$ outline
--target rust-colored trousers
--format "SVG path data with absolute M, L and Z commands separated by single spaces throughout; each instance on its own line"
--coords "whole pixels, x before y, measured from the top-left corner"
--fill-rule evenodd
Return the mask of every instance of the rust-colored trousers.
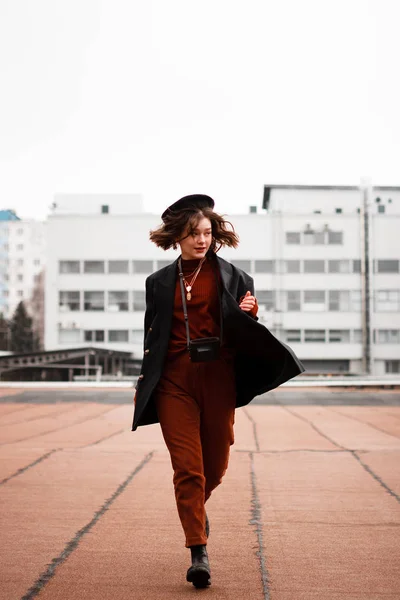
M 173 479 L 176 501 L 179 515 L 186 538 L 186 547 L 208 543 L 205 533 L 205 504 L 212 492 L 220 483 L 228 465 L 230 445 L 234 442 L 233 429 L 236 397 L 234 374 L 232 360 L 223 358 L 206 363 L 192 363 L 187 352 L 166 362 L 163 374 L 157 387 L 156 398 L 158 414 L 164 438 L 170 454 L 174 474 Z

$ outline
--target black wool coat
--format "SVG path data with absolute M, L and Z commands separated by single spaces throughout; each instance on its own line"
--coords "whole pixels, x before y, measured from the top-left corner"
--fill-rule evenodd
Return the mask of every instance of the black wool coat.
M 252 278 L 243 271 L 216 255 L 215 260 L 221 276 L 221 302 L 224 340 L 235 349 L 236 407 L 245 406 L 256 396 L 271 390 L 304 371 L 304 367 L 290 348 L 275 338 L 266 327 L 239 308 L 239 300 L 249 290 L 254 296 L 254 283 Z M 173 311 L 177 273 L 177 259 L 173 263 L 149 276 L 146 281 L 146 307 L 144 329 L 144 354 L 141 371 L 136 390 L 136 401 L 132 428 L 133 432 L 139 426 L 158 422 L 158 418 L 153 393 L 162 374 L 168 347 Z

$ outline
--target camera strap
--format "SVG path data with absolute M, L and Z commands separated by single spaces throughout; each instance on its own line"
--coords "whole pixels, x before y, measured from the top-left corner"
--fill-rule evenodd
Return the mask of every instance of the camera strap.
M 178 262 L 178 271 L 180 280 L 180 284 L 185 325 L 187 341 L 187 348 L 189 351 L 190 341 L 190 333 L 186 299 L 185 294 L 183 279 L 183 271 L 181 257 L 179 257 Z M 216 282 L 220 311 L 220 343 L 222 346 L 223 332 L 223 325 L 222 304 L 220 291 L 220 287 L 217 275 L 213 264 L 212 269 L 214 277 Z

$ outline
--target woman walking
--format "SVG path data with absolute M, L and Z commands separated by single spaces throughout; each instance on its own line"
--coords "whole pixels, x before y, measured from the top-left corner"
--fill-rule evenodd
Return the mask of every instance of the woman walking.
M 210 584 L 210 568 L 206 546 L 210 528 L 204 505 L 212 492 L 220 483 L 228 465 L 230 447 L 234 441 L 234 409 L 249 403 L 255 396 L 270 390 L 303 371 L 303 367 L 290 349 L 280 342 L 263 326 L 257 322 L 257 304 L 252 277 L 216 255 L 221 246 L 237 247 L 238 238 L 232 227 L 214 209 L 214 201 L 206 195 L 192 195 L 179 199 L 162 214 L 162 226 L 150 233 L 150 240 L 165 250 L 180 247 L 180 257 L 171 264 L 148 277 L 146 281 L 146 307 L 144 329 L 144 357 L 136 391 L 133 430 L 142 425 L 160 422 L 163 436 L 171 457 L 176 503 L 188 547 L 191 552 L 191 564 L 185 577 L 196 587 L 205 587 Z

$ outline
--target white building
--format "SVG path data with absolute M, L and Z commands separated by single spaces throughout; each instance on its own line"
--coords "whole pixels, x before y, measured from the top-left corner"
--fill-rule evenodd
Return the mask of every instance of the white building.
M 237 250 L 225 249 L 220 254 L 253 275 L 260 308 L 259 317 L 278 337 L 290 345 L 311 372 L 333 372 L 361 373 L 369 367 L 373 374 L 400 372 L 400 283 L 399 262 L 400 188 L 377 188 L 369 191 L 370 209 L 367 264 L 370 275 L 365 295 L 363 290 L 365 257 L 363 206 L 363 191 L 356 187 L 265 186 L 263 211 L 230 217 L 242 241 Z M 141 201 L 138 196 L 90 196 L 87 212 L 86 196 L 74 197 L 56 197 L 54 212 L 48 220 L 48 245 L 46 287 L 46 349 L 92 345 L 112 347 L 117 350 L 131 350 L 137 358 L 142 356 L 144 301 L 144 283 L 148 274 L 170 262 L 178 255 L 175 251 L 163 252 L 148 241 L 149 230 L 160 225 L 160 216 L 143 213 Z
M 142 213 L 142 198 L 137 195 L 110 195 L 70 196 L 55 196 L 53 212 L 48 221 L 48 250 L 45 295 L 45 349 L 55 349 L 90 345 L 132 351 L 135 357 L 142 357 L 145 279 L 150 273 L 171 261 L 167 255 L 150 243 L 148 236 L 149 230 L 159 225 L 160 217 Z
M 23 300 L 29 303 L 37 278 L 44 267 L 46 251 L 45 223 L 31 219 L 19 219 L 12 220 L 6 219 L 0 221 L 0 310 L 6 319 L 11 318 L 19 302 Z M 11 211 L 0 211 L 5 214 Z

